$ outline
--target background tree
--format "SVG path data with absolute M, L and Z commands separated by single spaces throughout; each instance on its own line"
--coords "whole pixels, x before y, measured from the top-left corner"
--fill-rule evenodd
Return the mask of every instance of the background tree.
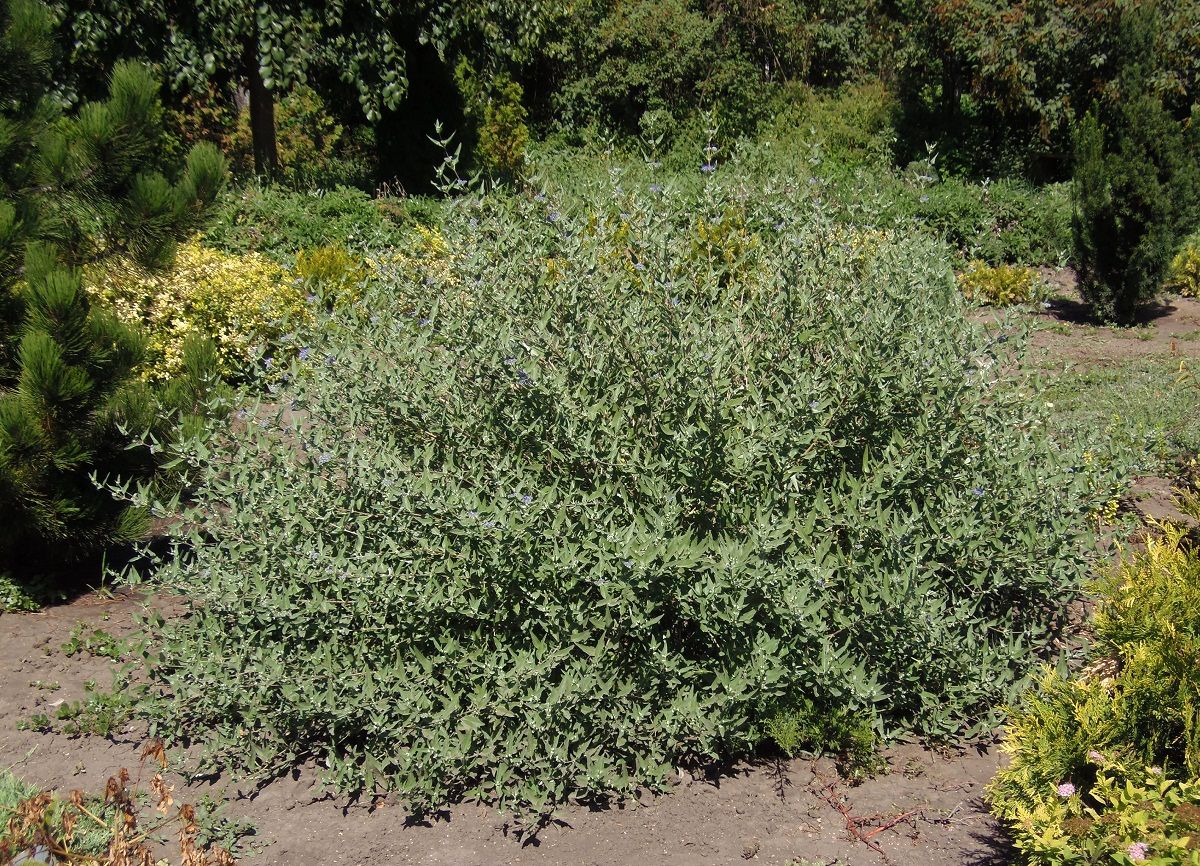
M 144 431 L 154 419 L 158 401 L 130 374 L 140 357 L 142 339 L 105 311 L 90 306 L 78 267 L 110 255 L 127 255 L 150 267 L 169 262 L 176 240 L 193 229 L 225 180 L 224 160 L 212 146 L 197 146 L 176 183 L 145 169 L 155 161 L 161 111 L 153 74 L 144 67 L 122 62 L 111 72 L 108 99 L 81 105 L 77 113 L 64 117 L 51 91 L 52 17 L 36 0 L 0 0 L 0 298 L 0 475 L 0 569 L 41 566 L 51 559 L 72 558 L 137 530 L 131 514 L 95 487 L 91 476 L 112 477 L 150 469 L 148 454 L 130 448 L 127 430 Z
M 1200 93 L 1200 5 L 1190 0 L 1134 0 L 1130 3 L 1114 3 L 1109 0 L 949 0 L 937 3 L 903 0 L 894 7 L 905 32 L 899 41 L 897 91 L 903 109 L 898 130 L 908 158 L 923 156 L 925 142 L 937 142 L 952 168 L 972 173 L 1028 173 L 1048 180 L 1065 177 L 1072 163 L 1072 128 L 1094 99 L 1111 99 L 1120 72 L 1122 8 L 1151 10 L 1161 23 L 1153 32 L 1154 51 L 1148 56 L 1142 85 L 1160 98 L 1168 111 L 1177 117 L 1185 114 Z
M 61 6 L 78 88 L 79 74 L 130 56 L 159 64 L 175 92 L 202 89 L 209 84 L 242 87 L 248 96 L 257 172 L 270 175 L 278 162 L 274 117 L 275 96 L 297 84 L 326 85 L 333 80 L 353 89 L 365 120 L 375 122 L 402 103 L 409 89 L 408 57 L 415 43 L 431 44 L 445 63 L 457 52 L 469 52 L 478 68 L 487 68 L 491 59 L 522 60 L 538 41 L 552 3 L 498 4 L 484 0 L 457 3 L 452 0 L 347 0 L 335 4 L 311 0 L 267 0 L 255 4 L 209 0 L 62 0 Z

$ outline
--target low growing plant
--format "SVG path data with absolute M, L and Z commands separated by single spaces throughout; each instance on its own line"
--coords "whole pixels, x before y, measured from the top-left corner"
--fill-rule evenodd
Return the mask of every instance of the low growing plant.
M 1173 258 L 1169 267 L 1165 288 L 1188 297 L 1200 297 L 1200 235 L 1195 235 L 1187 240 Z
M 233 254 L 258 252 L 283 265 L 290 265 L 299 250 L 339 245 L 357 249 L 381 247 L 404 243 L 406 233 L 392 215 L 397 212 L 396 203 L 374 198 L 360 190 L 344 187 L 321 191 L 295 192 L 276 186 L 248 185 L 222 196 L 214 213 L 213 223 L 202 236 L 204 245 Z M 402 209 L 405 221 L 410 219 L 408 211 Z
M 127 324 L 140 327 L 148 334 L 147 353 L 143 374 L 152 382 L 175 380 L 185 370 L 185 346 L 191 337 L 211 338 L 216 348 L 217 371 L 229 378 L 240 376 L 265 347 L 277 347 L 287 328 L 310 317 L 304 288 L 273 260 L 252 251 L 234 256 L 205 246 L 195 238 L 180 247 L 172 267 L 164 272 L 149 272 L 128 261 L 107 262 L 88 271 L 87 291 Z M 307 268 L 314 270 L 310 257 Z
M 1095 622 L 1095 659 L 1078 678 L 1051 670 L 1011 713 L 1004 747 L 1013 759 L 991 785 L 990 796 L 994 811 L 1008 822 L 1021 855 L 1034 864 L 1101 863 L 1140 861 L 1168 864 L 1200 862 L 1200 849 L 1190 843 L 1200 823 L 1200 681 L 1200 560 L 1181 529 L 1167 526 L 1161 538 L 1148 538 L 1145 552 L 1128 558 L 1115 578 L 1103 584 Z
M 161 742 L 151 742 L 143 751 L 141 760 L 156 759 L 158 771 L 143 783 L 140 770 L 135 781 L 125 768 L 109 779 L 102 794 L 75 790 L 64 796 L 28 784 L 6 769 L 0 771 L 0 863 L 70 863 L 85 866 L 127 866 L 178 862 L 182 866 L 233 866 L 237 862 L 231 852 L 250 828 L 220 816 L 208 805 L 176 804 L 173 787 L 163 777 L 168 762 Z M 168 845 L 178 852 L 167 859 L 161 856 Z
M 1065 786 L 1026 820 L 1013 825 L 1013 840 L 1027 863 L 1049 866 L 1074 863 L 1083 866 L 1102 866 L 1144 863 L 1160 866 L 1198 866 L 1200 856 L 1200 783 L 1166 778 L 1160 768 L 1145 768 L 1129 777 L 1100 770 L 1086 798 Z
M 330 307 L 353 301 L 361 296 L 364 284 L 372 275 L 363 259 L 341 246 L 329 245 L 312 249 L 299 250 L 292 273 L 308 290 Z
M 1037 273 L 1031 268 L 1011 265 L 990 266 L 980 261 L 974 261 L 957 277 L 959 286 L 965 297 L 973 302 L 994 306 L 1006 306 L 1028 303 L 1034 300 L 1038 287 Z

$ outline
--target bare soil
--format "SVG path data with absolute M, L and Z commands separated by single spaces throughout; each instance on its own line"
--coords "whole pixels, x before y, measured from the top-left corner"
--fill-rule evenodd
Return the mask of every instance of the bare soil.
M 887 752 L 889 770 L 855 787 L 840 779 L 828 760 L 740 763 L 720 778 L 696 778 L 682 772 L 669 793 L 605 809 L 568 806 L 533 838 L 508 825 L 504 816 L 487 807 L 458 806 L 427 822 L 414 823 L 393 803 L 359 804 L 326 795 L 313 768 L 302 768 L 260 790 L 240 789 L 234 780 L 177 787 L 177 799 L 223 798 L 229 815 L 251 821 L 263 846 L 247 862 L 264 865 L 363 866 L 434 864 L 445 866 L 632 866 L 649 863 L 671 866 L 707 866 L 754 862 L 783 866 L 801 858 L 815 864 L 953 866 L 1009 862 L 1004 832 L 988 814 L 981 794 L 1002 760 L 993 746 L 940 752 L 905 744 Z M 46 788 L 102 790 L 108 777 L 126 766 L 136 775 L 145 731 L 132 724 L 103 739 L 19 730 L 16 724 L 36 713 L 51 714 L 61 701 L 81 698 L 88 679 L 107 686 L 114 666 L 109 659 L 80 654 L 68 658 L 60 648 L 80 621 L 118 636 L 136 631 L 135 615 L 148 601 L 126 592 L 113 595 L 91 594 L 35 614 L 0 614 L 0 764 Z M 1152 312 L 1142 327 L 1123 330 L 1098 327 L 1087 321 L 1078 302 L 1060 299 L 1031 320 L 1042 326 L 1033 337 L 1033 350 L 1044 363 L 1117 363 L 1137 356 L 1200 358 L 1200 300 L 1171 299 Z M 1162 479 L 1140 479 L 1134 500 L 1148 516 L 1173 516 L 1169 489 Z M 1070 273 L 1054 275 L 1066 294 L 1073 288 Z M 170 615 L 176 605 L 160 598 L 149 603 Z

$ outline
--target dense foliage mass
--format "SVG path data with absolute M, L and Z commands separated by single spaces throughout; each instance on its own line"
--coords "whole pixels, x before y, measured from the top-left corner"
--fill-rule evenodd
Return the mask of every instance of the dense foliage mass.
M 1149 85 L 1158 20 L 1146 8 L 1133 8 L 1120 18 L 1123 41 L 1120 73 L 1113 85 L 1117 92 L 1111 105 L 1096 103 L 1080 124 L 1076 135 L 1074 192 L 1075 204 L 1075 256 L 1082 294 L 1102 319 L 1129 322 L 1141 306 L 1157 294 L 1181 238 L 1200 222 L 1200 109 L 1193 111 L 1188 123 L 1178 123 Z
M 732 755 L 753 746 L 781 716 L 855 713 L 881 732 L 945 737 L 988 730 L 1081 576 L 1081 477 L 1051 446 L 1027 401 L 996 381 L 1009 344 L 986 340 L 968 324 L 942 247 L 904 234 L 832 224 L 812 186 L 781 178 L 760 181 L 730 166 L 693 190 L 621 177 L 570 196 L 465 197 L 454 202 L 443 228 L 397 259 L 393 279 L 316 331 L 296 334 L 301 353 L 242 422 L 190 457 L 197 502 L 180 524 L 179 552 L 157 575 L 191 599 L 192 616 L 156 625 L 148 665 L 165 698 L 154 715 L 159 731 L 206 737 L 222 764 L 267 771 L 317 757 L 339 787 L 395 789 L 418 810 L 466 795 L 536 812 L 565 797 L 596 797 L 663 782 L 675 761 Z
M 1069 863 L 1106 864 L 1138 845 L 1151 863 L 1195 864 L 1195 839 L 1200 828 L 1200 673 L 1196 663 L 1200 645 L 1200 559 L 1180 530 L 1168 528 L 1164 538 L 1148 540 L 1145 553 L 1128 558 L 1117 576 L 1104 587 L 1096 617 L 1096 655 L 1082 676 L 1070 678 L 1051 671 L 1012 713 L 1005 747 L 1012 755 L 1011 765 L 1000 773 L 990 792 L 995 810 L 1011 824 L 1018 847 L 1031 863 L 1052 865 Z
M 306 291 L 301 281 L 290 277 L 278 264 L 261 254 L 230 255 L 205 247 L 194 239 L 181 246 L 170 269 L 153 273 L 127 260 L 115 259 L 88 270 L 85 283 L 89 293 L 122 321 L 147 332 L 142 376 L 151 381 L 168 381 L 181 373 L 184 365 L 184 348 L 192 338 L 212 340 L 218 359 L 216 372 L 226 377 L 237 377 L 255 356 L 253 351 L 265 342 L 274 343 L 290 322 L 303 322 L 307 317 Z

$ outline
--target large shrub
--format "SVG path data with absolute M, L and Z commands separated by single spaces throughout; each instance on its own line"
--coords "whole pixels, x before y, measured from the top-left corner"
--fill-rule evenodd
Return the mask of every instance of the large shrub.
M 1074 252 L 1083 296 L 1102 320 L 1131 322 L 1141 305 L 1157 296 L 1184 226 L 1179 199 L 1183 190 L 1172 188 L 1185 157 L 1180 131 L 1148 97 L 1139 97 L 1123 110 L 1122 128 L 1112 130 L 1090 113 L 1081 124 L 1077 136 L 1074 190 L 1076 207 Z
M 1075 203 L 1074 246 L 1082 294 L 1102 319 L 1129 322 L 1139 307 L 1158 293 L 1177 245 L 1200 215 L 1200 112 L 1193 112 L 1190 125 L 1178 122 L 1148 86 L 1156 20 L 1146 9 L 1133 8 L 1123 14 L 1123 68 L 1117 81 L 1118 97 L 1112 104 L 1095 104 L 1076 132 L 1073 190 Z
M 1003 356 L 965 321 L 944 248 L 923 240 L 830 224 L 802 186 L 734 174 L 685 195 L 659 185 L 585 190 L 571 206 L 547 197 L 459 199 L 426 255 L 405 256 L 393 279 L 313 335 L 269 406 L 248 406 L 218 453 L 194 454 L 196 508 L 179 522 L 181 554 L 156 575 L 189 597 L 192 615 L 156 626 L 147 665 L 164 698 L 151 713 L 160 732 L 206 739 L 221 765 L 268 771 L 316 757 L 339 787 L 393 789 L 418 810 L 466 795 L 524 810 L 662 783 L 676 761 L 730 756 L 749 749 L 784 717 L 866 717 L 879 733 L 945 737 L 989 731 L 1080 577 L 1082 537 L 1075 479 L 1023 399 L 995 382 Z

